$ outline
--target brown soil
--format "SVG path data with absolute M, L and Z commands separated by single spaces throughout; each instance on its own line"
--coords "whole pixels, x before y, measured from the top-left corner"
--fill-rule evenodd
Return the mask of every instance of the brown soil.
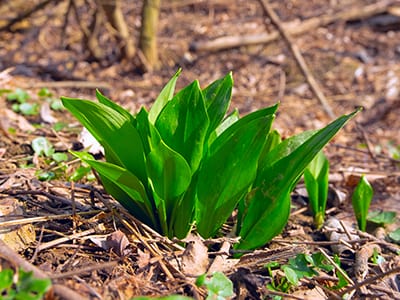
M 69 127 L 57 133 L 39 117 L 9 116 L 11 103 L 6 101 L 6 89 L 24 88 L 33 96 L 32 101 L 41 101 L 35 94 L 43 87 L 48 87 L 56 95 L 94 99 L 94 88 L 99 87 L 108 96 L 132 111 L 137 111 L 142 105 L 149 106 L 163 86 L 180 66 L 183 70 L 177 89 L 196 79 L 204 86 L 232 70 L 235 82 L 232 104 L 243 114 L 281 101 L 275 125 L 284 137 L 310 129 L 321 128 L 331 120 L 307 85 L 290 51 L 282 38 L 267 44 L 236 47 L 218 51 L 190 51 L 192 43 L 211 40 L 225 36 L 260 34 L 275 30 L 264 14 L 258 1 L 185 1 L 163 1 L 159 30 L 160 70 L 142 75 L 137 67 L 137 60 L 119 62 L 114 38 L 105 28 L 100 43 L 108 56 L 102 61 L 92 61 L 80 39 L 79 29 L 73 17 L 65 33 L 62 28 L 68 0 L 53 4 L 18 23 L 10 30 L 0 31 L 0 71 L 11 68 L 10 72 L 0 72 L 0 119 L 0 204 L 14 216 L 23 214 L 24 218 L 43 217 L 20 228 L 18 235 L 7 240 L 25 260 L 38 267 L 57 284 L 79 293 L 82 299 L 127 299 L 139 295 L 159 295 L 182 294 L 199 298 L 205 297 L 207 291 L 194 285 L 194 278 L 185 272 L 179 262 L 190 254 L 184 243 L 165 239 L 133 219 L 108 196 L 99 185 L 88 182 L 70 185 L 64 177 L 48 182 L 37 181 L 36 170 L 55 170 L 44 159 L 33 154 L 30 143 L 35 137 L 46 136 L 60 152 L 73 148 L 80 128 L 72 117 L 64 112 L 51 112 L 56 121 L 70 123 Z M 375 191 L 370 210 L 400 211 L 400 118 L 400 20 L 398 3 L 388 11 L 350 22 L 339 20 L 295 36 L 294 39 L 337 117 L 361 106 L 365 109 L 325 148 L 331 164 L 331 194 L 327 215 L 350 223 L 354 229 L 355 220 L 351 206 L 351 194 L 361 174 L 366 174 Z M 273 296 L 265 287 L 271 280 L 264 264 L 274 261 L 284 264 L 299 253 L 314 253 L 322 249 L 331 258 L 334 254 L 324 232 L 314 229 L 301 186 L 294 192 L 292 216 L 282 235 L 261 249 L 245 255 L 238 263 L 230 253 L 219 253 L 221 247 L 231 240 L 207 240 L 209 263 L 221 257 L 223 262 L 216 268 L 227 274 L 234 283 L 236 299 L 257 299 Z M 399 271 L 384 277 L 384 273 L 400 269 L 399 247 L 389 241 L 385 232 L 383 238 L 357 233 L 359 243 L 351 242 L 351 252 L 340 253 L 342 265 L 353 281 L 349 286 L 362 286 L 354 290 L 353 298 L 400 299 Z M 294 0 L 271 2 L 282 22 L 302 22 L 306 19 L 357 7 L 361 10 L 375 1 L 307 1 Z M 342 290 L 328 289 L 338 280 L 332 272 L 301 281 L 299 287 L 292 287 L 284 297 L 299 299 L 322 299 L 341 296 Z M 369 263 L 364 277 L 357 276 L 356 255 L 370 244 L 378 245 L 385 262 L 379 266 Z M 124 8 L 131 31 L 137 36 L 141 6 L 125 1 Z M 4 4 L 0 10 L 11 19 L 25 8 L 25 1 L 15 1 L 13 9 Z M 65 87 L 65 81 L 92 82 L 88 89 L 79 84 Z M 65 166 L 61 173 L 70 175 L 77 165 L 76 161 Z M 3 266 L 20 264 L 8 255 L 1 260 Z M 389 232 L 400 226 L 399 218 L 385 229 Z M 283 278 L 281 271 L 274 271 L 275 279 Z M 41 124 L 30 131 L 25 131 L 30 124 Z M 54 288 L 55 295 L 67 295 Z M 8 131 L 9 127 L 16 128 L 15 134 Z M 82 7 L 82 20 L 87 15 Z M 30 163 L 32 168 L 21 168 Z

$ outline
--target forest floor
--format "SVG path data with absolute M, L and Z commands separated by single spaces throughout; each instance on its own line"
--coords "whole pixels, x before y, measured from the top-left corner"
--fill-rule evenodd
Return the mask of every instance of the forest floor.
M 203 264 L 201 252 L 206 251 L 206 264 L 227 275 L 234 284 L 235 299 L 258 299 L 279 296 L 289 299 L 341 299 L 345 293 L 354 299 L 400 299 L 399 247 L 387 235 L 400 227 L 399 215 L 393 223 L 363 233 L 356 230 L 356 223 L 351 204 L 351 195 L 361 175 L 365 174 L 375 191 L 370 211 L 400 211 L 400 7 L 396 1 L 347 0 L 343 1 L 270 1 L 286 28 L 302 28 L 306 20 L 353 10 L 361 12 L 376 4 L 370 12 L 347 20 L 341 18 L 292 36 L 336 117 L 351 112 L 362 105 L 363 111 L 343 129 L 324 150 L 330 162 L 330 188 L 327 217 L 342 221 L 336 226 L 315 230 L 307 204 L 307 197 L 301 184 L 294 190 L 292 213 L 284 232 L 262 248 L 234 260 L 229 246 L 235 241 L 229 239 L 197 240 L 185 249 L 184 244 L 164 238 L 134 219 L 114 202 L 94 180 L 70 183 L 67 179 L 80 164 L 76 160 L 59 164 L 34 152 L 30 142 L 39 137 L 46 137 L 58 153 L 77 148 L 81 126 L 65 111 L 50 110 L 51 103 L 60 96 L 95 99 L 95 87 L 134 113 L 142 106 L 150 106 L 163 86 L 179 67 L 183 70 L 177 84 L 177 90 L 198 78 L 202 87 L 232 71 L 234 80 L 232 108 L 237 107 L 242 114 L 281 102 L 274 126 L 284 138 L 306 130 L 320 128 L 332 121 L 307 84 L 285 41 L 280 37 L 270 42 L 232 47 L 223 42 L 220 49 L 201 49 L 204 43 L 223 37 L 241 37 L 270 34 L 277 30 L 264 14 L 259 1 L 216 1 L 163 1 L 159 27 L 160 70 L 143 74 L 138 71 L 135 60 L 118 62 L 114 36 L 105 33 L 98 42 L 107 55 L 103 62 L 90 60 L 74 17 L 64 31 L 63 23 L 68 1 L 55 2 L 18 23 L 10 30 L 0 31 L 0 227 L 9 230 L 2 239 L 21 256 L 6 254 L 5 245 L 0 247 L 1 267 L 22 265 L 54 280 L 54 294 L 71 299 L 87 299 L 129 299 L 134 296 L 181 294 L 198 298 L 206 297 L 207 289 L 195 285 L 195 266 Z M 300 253 L 310 254 L 320 252 L 330 258 L 336 253 L 351 282 L 345 287 L 334 289 L 342 275 L 318 269 L 319 275 L 301 279 L 298 286 L 282 286 L 275 291 L 267 290 L 267 284 L 285 281 L 285 274 L 278 268 L 268 271 L 267 264 L 275 261 L 280 267 Z M 19 87 L 30 95 L 29 103 L 37 103 L 40 113 L 29 116 L 14 113 L 7 97 Z M 129 6 L 124 3 L 125 13 L 134 35 L 138 35 L 140 8 L 137 4 Z M 6 4 L 1 7 L 2 14 L 10 18 L 23 10 L 25 1 L 15 1 L 13 10 Z M 40 181 L 37 174 L 51 172 L 57 175 L 56 179 Z M 329 240 L 331 233 L 344 231 L 353 235 L 342 234 L 339 239 Z M 52 95 L 37 96 L 41 88 L 48 88 Z M 191 258 L 191 267 L 183 268 L 181 262 Z M 82 21 L 87 16 L 82 7 Z

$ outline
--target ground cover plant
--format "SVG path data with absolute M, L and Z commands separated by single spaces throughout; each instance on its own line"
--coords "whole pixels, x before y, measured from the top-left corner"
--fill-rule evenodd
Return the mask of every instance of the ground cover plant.
M 136 217 L 168 237 L 185 238 L 195 223 L 197 232 L 204 238 L 214 237 L 238 205 L 237 234 L 242 237 L 236 249 L 253 249 L 263 245 L 281 232 L 289 217 L 291 192 L 307 166 L 329 141 L 357 111 L 340 117 L 324 128 L 316 131 L 308 131 L 279 142 L 274 135 L 269 135 L 278 108 L 278 104 L 258 110 L 240 118 L 236 111 L 226 116 L 230 104 L 233 82 L 231 73 L 202 89 L 198 81 L 193 82 L 174 95 L 175 85 L 179 75 L 179 70 L 164 88 L 149 111 L 142 107 L 137 114 L 133 115 L 97 91 L 97 102 L 87 100 L 62 97 L 63 104 L 92 134 L 105 149 L 106 162 L 97 161 L 87 153 L 73 153 L 97 171 L 106 190 Z

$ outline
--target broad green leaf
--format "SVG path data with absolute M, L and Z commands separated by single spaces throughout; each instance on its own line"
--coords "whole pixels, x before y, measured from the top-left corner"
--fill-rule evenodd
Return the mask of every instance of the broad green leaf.
M 152 186 L 159 197 L 165 201 L 167 217 L 170 217 L 176 201 L 176 198 L 182 195 L 187 189 L 191 180 L 191 171 L 189 166 L 185 160 L 181 155 L 170 148 L 161 141 L 160 141 L 158 145 L 152 145 L 152 149 L 147 157 L 147 170 Z
M 175 237 L 180 239 L 184 239 L 187 235 L 192 227 L 194 219 L 195 209 L 197 199 L 196 190 L 197 185 L 198 171 L 191 177 L 191 182 L 187 190 L 183 196 L 176 202 L 174 209 L 171 216 L 171 227 L 170 231 L 174 232 Z
M 360 181 L 356 187 L 353 193 L 352 198 L 352 202 L 353 208 L 358 224 L 359 229 L 362 231 L 366 231 L 366 223 L 367 219 L 368 211 L 373 195 L 373 189 L 366 177 L 362 174 Z
M 98 172 L 102 180 L 104 186 L 108 193 L 115 197 L 122 205 L 141 220 L 149 224 L 149 220 L 151 221 L 150 225 L 158 225 L 154 218 L 154 207 L 148 198 L 147 194 L 142 182 L 134 174 L 122 167 L 106 162 L 97 161 L 93 159 L 89 159 L 88 153 L 74 152 L 70 152 L 79 158 L 89 165 Z
M 176 82 L 181 72 L 180 68 L 165 86 L 153 104 L 150 110 L 149 115 L 149 121 L 154 125 L 160 113 L 165 106 L 173 97 L 173 96 L 175 89 Z
M 227 141 L 232 139 L 240 127 L 241 128 L 244 124 L 248 124 L 250 121 L 262 118 L 263 117 L 270 116 L 275 119 L 275 113 L 278 107 L 278 104 L 273 105 L 273 106 L 258 110 L 251 113 L 239 119 L 230 126 L 223 131 L 214 142 L 210 145 L 209 149 L 211 152 L 207 155 L 212 156 L 214 152 L 217 152 L 220 146 L 225 144 Z M 269 130 L 265 132 L 264 131 L 263 142 L 264 144 L 268 136 Z M 271 122 L 273 121 L 271 118 Z
M 12 286 L 13 282 L 14 271 L 10 269 L 3 269 L 0 273 L 0 293 L 6 290 Z
M 288 220 L 290 207 L 290 193 L 308 165 L 317 154 L 329 141 L 358 111 L 356 111 L 350 114 L 340 117 L 321 130 L 319 130 L 302 144 L 296 148 L 292 149 L 286 157 L 282 153 L 288 153 L 279 148 L 285 141 L 276 146 L 271 152 L 278 151 L 272 158 L 273 165 L 264 167 L 258 177 L 258 181 L 253 186 L 253 197 L 248 200 L 249 205 L 246 213 L 243 218 L 243 223 L 240 231 L 241 241 L 236 247 L 238 249 L 253 249 L 263 245 L 269 241 L 282 230 Z
M 207 136 L 219 126 L 225 115 L 230 103 L 232 93 L 233 81 L 232 74 L 231 72 L 224 77 L 215 81 L 208 86 L 202 91 L 204 96 L 207 113 L 210 120 L 210 124 L 208 130 Z
M 140 135 L 127 116 L 104 104 L 86 100 L 67 98 L 63 97 L 62 100 L 65 107 L 79 120 L 104 148 L 107 160 L 108 161 L 125 168 L 137 176 L 143 183 L 147 183 L 147 178 L 145 164 L 144 151 Z
M 212 144 L 212 143 L 218 136 L 222 134 L 223 130 L 224 131 L 237 121 L 238 121 L 240 117 L 237 109 L 235 109 L 232 113 L 228 115 L 216 129 L 212 132 L 210 134 L 208 137 L 208 142 L 207 140 L 208 145 L 206 145 L 207 147 Z
M 394 211 L 373 211 L 368 213 L 367 220 L 370 222 L 381 225 L 391 224 L 395 222 L 396 220 L 397 213 Z
M 265 142 L 265 137 L 268 133 L 274 119 L 274 115 L 269 115 L 255 119 L 247 118 L 237 122 L 243 126 L 235 126 L 236 130 L 232 132 L 228 129 L 214 141 L 209 150 L 209 155 L 205 158 L 199 171 L 197 194 L 198 200 L 197 205 L 196 222 L 198 232 L 205 238 L 212 236 L 228 218 L 239 201 L 247 191 L 255 177 L 257 168 L 257 163 L 259 155 Z
M 220 300 L 224 300 L 234 295 L 233 290 L 233 285 L 232 281 L 228 278 L 221 272 L 216 272 L 212 275 L 211 279 L 207 279 L 204 281 L 204 285 L 205 285 L 208 291 L 208 295 L 206 299 L 207 300 L 213 300 L 215 299 Z
M 198 81 L 194 82 L 177 93 L 173 99 L 167 103 L 159 115 L 155 124 L 155 126 L 159 132 L 161 137 L 166 144 L 175 151 L 181 154 L 186 160 L 190 166 L 193 173 L 197 170 L 201 159 L 203 155 L 204 142 L 209 124 L 209 120 L 207 114 L 202 93 Z
M 96 90 L 96 97 L 100 103 L 101 103 L 109 107 L 119 113 L 127 119 L 131 120 L 132 123 L 134 123 L 134 119 L 133 115 L 123 108 L 116 103 L 105 96 L 97 89 Z

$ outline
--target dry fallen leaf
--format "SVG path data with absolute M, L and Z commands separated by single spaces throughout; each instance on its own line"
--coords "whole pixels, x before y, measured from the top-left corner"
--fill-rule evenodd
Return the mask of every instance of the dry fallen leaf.
M 182 271 L 185 275 L 192 276 L 198 276 L 206 273 L 209 263 L 208 253 L 208 249 L 197 235 L 191 235 L 186 239 L 187 243 L 187 247 L 182 255 L 182 259 L 181 263 L 182 267 Z

